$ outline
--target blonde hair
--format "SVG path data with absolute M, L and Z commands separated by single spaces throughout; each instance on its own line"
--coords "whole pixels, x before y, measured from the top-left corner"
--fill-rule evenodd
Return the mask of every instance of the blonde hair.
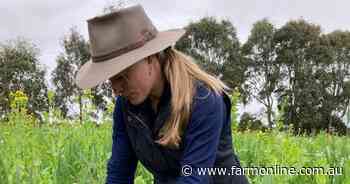
M 169 83 L 172 96 L 171 99 L 171 111 L 170 115 L 161 129 L 159 133 L 161 138 L 156 142 L 166 147 L 178 149 L 181 141 L 181 137 L 186 127 L 189 120 L 192 109 L 193 96 L 195 95 L 195 81 L 201 81 L 211 90 L 218 94 L 222 93 L 229 89 L 222 81 L 204 71 L 195 63 L 194 63 L 192 58 L 177 50 L 171 47 L 169 47 L 160 53 L 156 54 L 161 64 L 164 76 Z

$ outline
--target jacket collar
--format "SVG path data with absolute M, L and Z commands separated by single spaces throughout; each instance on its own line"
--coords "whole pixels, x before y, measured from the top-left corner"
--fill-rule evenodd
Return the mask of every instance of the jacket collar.
M 142 112 L 150 113 L 154 114 L 154 115 L 159 113 L 159 111 L 160 111 L 169 104 L 170 104 L 171 96 L 171 91 L 170 84 L 167 82 L 165 82 L 165 83 L 162 95 L 161 94 L 160 100 L 157 107 L 158 113 L 156 113 L 154 112 L 152 107 L 150 98 L 148 96 L 142 103 L 138 105 L 132 105 L 128 100 L 128 106 L 131 111 L 136 113 L 141 111 Z
M 153 107 L 152 109 L 151 101 L 149 97 L 147 97 L 145 101 L 138 105 L 133 105 L 126 100 L 126 109 L 136 115 L 140 118 L 146 121 L 146 124 L 152 129 L 153 137 L 157 137 L 159 131 L 169 116 L 171 112 L 171 90 L 170 85 L 167 81 L 164 86 L 164 89 L 157 107 L 158 113 L 154 112 Z

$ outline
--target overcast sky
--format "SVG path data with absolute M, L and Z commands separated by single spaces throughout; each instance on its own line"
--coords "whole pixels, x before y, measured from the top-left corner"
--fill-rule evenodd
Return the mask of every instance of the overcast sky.
M 237 35 L 241 42 L 246 42 L 253 23 L 264 18 L 268 18 L 275 26 L 280 27 L 289 20 L 294 19 L 303 18 L 310 22 L 321 25 L 325 33 L 333 31 L 337 29 L 346 30 L 350 30 L 350 1 L 346 0 L 248 0 L 241 1 L 225 0 L 159 0 L 128 0 L 125 5 L 136 4 L 141 4 L 145 9 L 147 13 L 159 30 L 164 30 L 186 26 L 191 21 L 195 21 L 205 16 L 214 16 L 221 18 L 229 19 L 237 29 Z M 62 0 L 51 1 L 45 0 L 1 0 L 0 9 L 0 43 L 18 37 L 23 37 L 30 40 L 40 48 L 40 61 L 48 70 L 48 77 L 55 66 L 55 59 L 62 50 L 60 44 L 60 40 L 68 31 L 71 27 L 76 26 L 81 33 L 88 39 L 87 34 L 87 27 L 86 20 L 102 13 L 104 8 L 113 1 L 111 0 L 86 0 L 82 1 Z
M 350 30 L 350 2 L 345 0 L 248 0 L 242 1 L 226 0 L 178 0 L 174 1 L 162 0 L 127 0 L 125 4 L 141 4 L 144 8 L 159 30 L 163 30 L 185 26 L 190 21 L 195 21 L 204 16 L 214 16 L 222 18 L 230 19 L 236 28 L 239 39 L 243 42 L 247 39 L 248 35 L 253 23 L 263 18 L 268 18 L 275 26 L 279 27 L 284 24 L 289 20 L 294 19 L 303 18 L 311 22 L 321 25 L 324 32 L 330 32 L 336 29 Z M 30 40 L 38 46 L 41 54 L 40 60 L 48 69 L 49 73 L 55 67 L 55 58 L 61 50 L 60 41 L 72 26 L 77 26 L 78 30 L 87 38 L 87 29 L 86 20 L 97 15 L 102 13 L 104 7 L 112 2 L 111 0 L 87 0 L 83 1 L 61 0 L 57 1 L 37 0 L 2 0 L 0 7 L 0 42 L 7 40 L 13 39 L 20 36 Z

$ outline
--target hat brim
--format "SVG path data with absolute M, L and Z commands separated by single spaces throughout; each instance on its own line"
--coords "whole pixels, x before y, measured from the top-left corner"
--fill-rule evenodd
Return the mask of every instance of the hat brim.
M 101 62 L 92 62 L 91 60 L 84 64 L 79 70 L 76 77 L 76 83 L 80 88 L 85 89 L 91 88 L 96 86 L 101 83 L 116 75 L 128 67 L 136 63 L 146 57 L 161 51 L 170 46 L 174 44 L 184 35 L 185 31 L 184 29 L 175 29 L 171 30 L 159 32 L 155 38 L 149 41 L 141 47 L 128 52 L 120 56 Z

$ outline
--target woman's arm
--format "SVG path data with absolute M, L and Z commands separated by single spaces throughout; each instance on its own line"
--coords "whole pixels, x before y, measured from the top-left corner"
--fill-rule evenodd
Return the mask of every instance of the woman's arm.
M 177 179 L 177 184 L 205 184 L 209 183 L 209 179 L 208 174 L 200 176 L 197 169 L 202 168 L 209 168 L 213 167 L 216 158 L 216 154 L 218 147 L 221 129 L 225 120 L 226 115 L 225 110 L 225 106 L 223 100 L 221 96 L 214 93 L 210 93 L 205 99 L 196 99 L 193 107 L 193 111 L 188 125 L 186 129 L 184 140 L 184 154 L 181 163 L 182 167 L 186 166 L 190 166 L 192 169 L 192 174 L 188 176 L 182 176 Z M 200 96 L 204 96 L 207 94 L 200 94 Z
M 134 175 L 136 170 L 137 162 L 137 158 L 132 148 L 126 131 L 125 124 L 122 113 L 121 108 L 122 108 L 121 103 L 121 98 L 117 97 L 115 108 L 113 114 L 113 124 L 112 147 L 112 154 L 108 162 L 107 167 L 107 173 L 106 184 L 115 184 L 113 183 L 122 184 L 132 184 L 134 180 Z

